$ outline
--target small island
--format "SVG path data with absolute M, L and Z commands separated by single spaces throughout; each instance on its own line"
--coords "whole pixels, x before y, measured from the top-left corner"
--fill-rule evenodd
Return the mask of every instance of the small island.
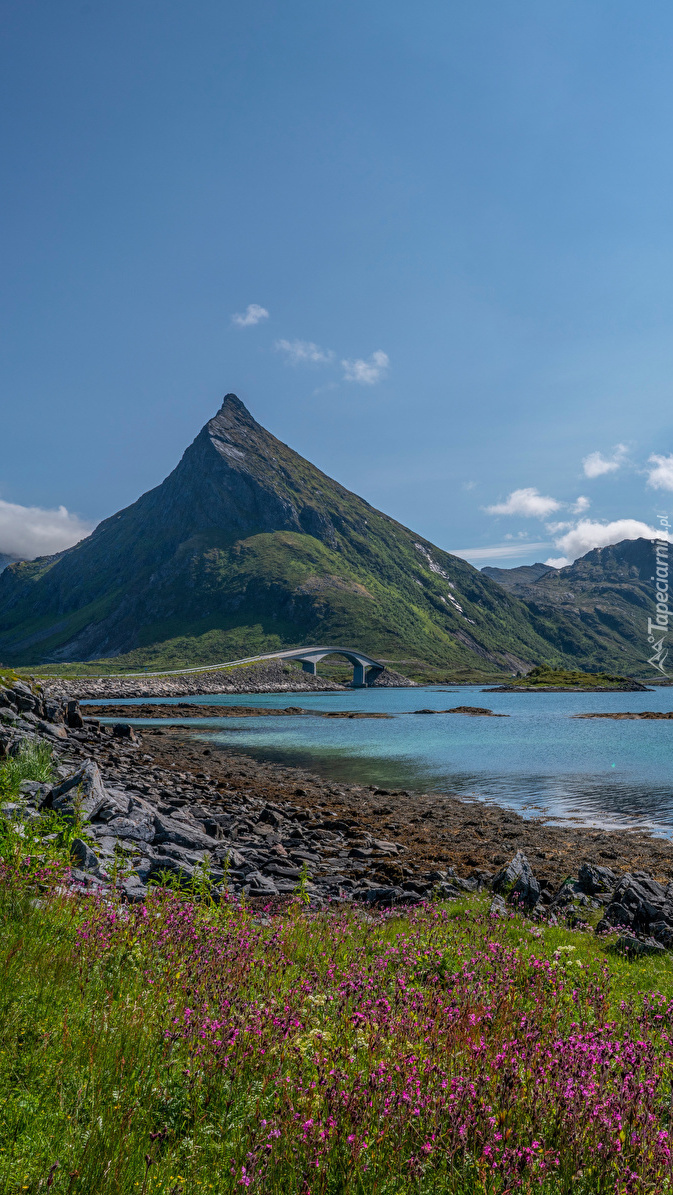
M 534 668 L 527 674 L 517 676 L 504 685 L 484 690 L 486 692 L 617 692 L 650 691 L 646 685 L 632 678 L 605 673 L 592 673 L 561 669 L 553 669 L 542 665 Z

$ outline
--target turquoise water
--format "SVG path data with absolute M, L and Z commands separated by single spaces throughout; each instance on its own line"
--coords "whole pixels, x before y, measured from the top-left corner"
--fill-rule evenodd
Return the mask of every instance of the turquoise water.
M 417 689 L 373 689 L 331 694 L 228 695 L 174 699 L 184 701 L 280 708 L 295 705 L 314 710 L 344 709 L 390 713 L 391 720 L 336 720 L 300 717 L 185 720 L 189 726 L 221 727 L 216 735 L 208 734 L 210 745 L 241 749 L 255 757 L 307 768 L 331 779 L 413 791 L 450 792 L 507 805 L 530 815 L 548 814 L 549 820 L 574 818 L 585 824 L 654 826 L 663 833 L 673 833 L 673 721 L 641 722 L 572 719 L 571 714 L 596 711 L 672 711 L 673 687 L 642 693 L 584 694 L 487 694 L 481 686 L 437 686 Z M 442 709 L 457 705 L 479 705 L 510 716 L 506 718 L 474 718 L 451 714 L 420 715 L 412 712 L 422 708 Z

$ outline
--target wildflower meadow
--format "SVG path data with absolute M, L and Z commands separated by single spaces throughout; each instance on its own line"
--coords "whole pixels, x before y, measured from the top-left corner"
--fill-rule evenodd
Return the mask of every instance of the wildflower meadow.
M 668 958 L 627 963 L 589 933 L 535 924 L 522 916 L 490 917 L 480 896 L 448 905 L 428 903 L 408 912 L 373 915 L 346 904 L 312 912 L 299 894 L 282 908 L 264 910 L 157 888 L 145 904 L 125 905 L 112 892 L 90 896 L 71 884 L 67 856 L 56 832 L 40 855 L 15 823 L 3 822 L 0 840 L 0 958 L 2 966 L 0 1033 L 0 1191 L 110 1195 L 251 1192 L 318 1194 L 509 1193 L 666 1192 L 671 1186 L 673 970 Z

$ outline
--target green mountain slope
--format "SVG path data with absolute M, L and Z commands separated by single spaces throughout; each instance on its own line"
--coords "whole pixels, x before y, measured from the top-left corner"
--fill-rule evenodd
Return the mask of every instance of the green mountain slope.
M 479 669 L 488 673 L 516 670 L 537 663 L 575 666 L 587 638 L 530 607 L 464 561 L 445 553 L 339 485 L 263 429 L 234 395 L 227 395 L 218 414 L 203 428 L 168 479 L 129 507 L 101 523 L 89 538 L 57 556 L 11 565 L 0 574 L 0 660 L 18 666 L 70 660 L 87 661 L 115 657 L 120 667 L 143 664 L 179 667 L 235 658 L 309 642 L 357 647 L 388 662 L 423 661 L 457 675 Z

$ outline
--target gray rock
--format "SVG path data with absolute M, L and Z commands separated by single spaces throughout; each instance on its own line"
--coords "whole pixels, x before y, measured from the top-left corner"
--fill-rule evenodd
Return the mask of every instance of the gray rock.
M 23 780 L 20 785 L 20 792 L 23 799 L 30 805 L 39 806 L 42 802 L 52 786 L 48 783 L 27 780 Z
M 617 879 L 615 873 L 609 868 L 587 863 L 583 863 L 578 872 L 578 882 L 582 891 L 590 895 L 607 892 L 613 889 Z
M 605 910 L 604 916 L 601 920 L 611 927 L 632 926 L 634 918 L 634 911 L 617 901 L 613 901 Z
M 80 818 L 91 820 L 108 801 L 107 795 L 98 766 L 94 760 L 86 759 L 79 768 L 64 780 L 47 795 L 44 802 L 45 807 L 50 807 L 63 815 L 71 818 L 78 814 Z
M 240 868 L 246 865 L 246 860 L 240 852 L 231 847 L 223 852 L 219 843 L 217 857 L 220 863 L 225 864 L 228 860 L 228 865 L 232 868 Z
M 90 873 L 78 868 L 71 868 L 70 873 L 71 881 L 75 883 L 91 889 L 101 891 L 104 887 L 103 881 L 98 877 Z
M 662 919 L 664 908 L 667 904 L 667 889 L 645 873 L 637 872 L 622 877 L 615 887 L 612 895 L 612 899 L 605 911 L 604 917 L 611 925 L 630 925 L 636 933 L 645 935 L 649 933 L 649 927 L 651 923 Z
M 179 861 L 185 862 L 193 866 L 197 866 L 202 864 L 204 859 L 208 859 L 208 852 L 195 851 L 173 844 L 165 843 L 157 847 L 155 854 L 157 859 L 161 859 L 170 857 Z
M 69 738 L 66 728 L 61 724 L 53 724 L 38 719 L 36 726 L 37 730 L 42 734 L 55 739 L 62 740 Z
M 295 867 L 287 867 L 277 863 L 264 864 L 264 870 L 266 874 L 270 874 L 278 877 L 282 879 L 297 881 L 300 877 L 300 870 Z
M 70 729 L 78 730 L 84 728 L 84 721 L 80 709 L 78 700 L 69 700 L 66 704 L 65 717 L 67 725 Z
M 652 937 L 641 938 L 637 938 L 626 935 L 621 935 L 617 940 L 614 946 L 615 950 L 630 957 L 640 957 L 648 955 L 664 954 L 665 950 L 664 946 Z
M 673 949 L 673 927 L 668 920 L 662 918 L 650 922 L 649 928 L 651 937 L 662 944 L 667 949 Z
M 398 846 L 394 843 L 389 842 L 385 840 L 376 839 L 372 839 L 372 847 L 380 852 L 387 853 L 394 855 L 398 854 Z
M 518 851 L 512 860 L 493 877 L 492 888 L 495 893 L 502 896 L 510 903 L 520 906 L 529 910 L 534 908 L 540 900 L 540 886 L 534 875 L 524 852 Z
M 489 916 L 495 916 L 506 917 L 510 914 L 503 898 L 499 895 L 495 895 L 490 905 L 489 912 Z
M 463 894 L 460 889 L 453 884 L 445 881 L 434 882 L 431 892 L 439 899 L 446 900 L 452 900 L 459 899 Z
M 74 838 L 70 845 L 71 856 L 73 857 L 81 869 L 87 872 L 96 873 L 99 867 L 99 860 L 89 844 L 81 838 Z
M 279 894 L 279 890 L 274 881 L 258 872 L 253 872 L 248 875 L 243 890 L 246 895 L 248 894 L 253 896 L 257 895 L 270 896 Z
M 154 817 L 155 836 L 153 840 L 157 843 L 167 842 L 190 849 L 213 851 L 218 847 L 219 843 L 194 825 L 178 821 L 155 812 Z
M 132 819 L 125 817 L 116 817 L 109 821 L 106 826 L 107 833 L 122 839 L 130 839 L 146 843 L 152 842 L 155 834 L 154 825 L 147 819 Z
M 113 736 L 118 738 L 127 739 L 131 741 L 135 741 L 137 737 L 135 730 L 130 724 L 122 723 L 113 724 L 112 730 Z
M 259 823 L 267 823 L 273 828 L 280 828 L 283 824 L 285 819 L 276 811 L 270 808 L 267 808 L 262 811 L 258 820 L 258 826 L 261 830 Z
M 143 903 L 147 896 L 147 888 L 138 877 L 132 876 L 121 881 L 121 888 L 127 900 L 131 903 Z
M 364 892 L 362 898 L 368 903 L 377 905 L 381 907 L 391 907 L 398 904 L 403 903 L 406 895 L 399 887 L 392 886 L 390 887 L 381 887 L 371 888 Z
M 184 860 L 172 858 L 171 856 L 161 854 L 152 859 L 148 871 L 148 879 L 156 877 L 167 872 L 176 877 L 179 883 L 184 886 L 189 884 L 193 880 L 196 869 L 194 865 Z

